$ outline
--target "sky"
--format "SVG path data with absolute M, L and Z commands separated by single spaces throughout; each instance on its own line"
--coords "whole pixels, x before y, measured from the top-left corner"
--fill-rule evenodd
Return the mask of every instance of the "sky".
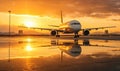
M 53 28 L 48 26 L 46 26 L 52 24 L 57 25 L 61 24 L 60 19 L 60 11 L 62 10 L 63 12 L 64 22 L 66 22 L 70 20 L 76 19 L 77 20 L 82 24 L 82 28 L 91 28 L 95 27 L 112 26 L 117 26 L 117 28 L 110 29 L 110 32 L 120 32 L 119 30 L 120 28 L 120 0 L 0 0 L 0 32 L 7 32 L 8 30 L 8 23 L 9 15 L 8 11 L 11 10 L 12 13 L 11 16 L 12 31 L 15 32 L 16 32 L 20 29 L 23 29 L 17 26 L 22 25 L 26 25 L 26 23 L 30 23 L 32 25 L 30 26 L 38 27 Z M 31 31 L 31 33 L 38 32 L 40 33 L 42 31 L 38 30 L 24 29 L 26 31 Z M 101 29 L 100 31 L 102 31 Z

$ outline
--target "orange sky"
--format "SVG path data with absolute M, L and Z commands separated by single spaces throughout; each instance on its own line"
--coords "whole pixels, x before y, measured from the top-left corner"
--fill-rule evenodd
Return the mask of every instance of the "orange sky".
M 47 25 L 53 24 L 58 25 L 60 24 L 60 10 L 63 10 L 64 20 L 64 22 L 74 19 L 79 20 L 81 23 L 83 28 L 107 26 L 112 26 L 114 25 L 118 27 L 110 30 L 110 31 L 115 32 L 120 32 L 119 30 L 120 28 L 120 1 L 118 0 L 83 0 L 0 0 L 0 32 L 7 32 L 8 30 L 8 10 L 11 10 L 12 12 L 12 30 L 13 32 L 17 32 L 17 30 L 22 29 L 17 27 L 20 25 L 25 24 L 25 22 L 32 22 L 33 25 L 31 26 L 38 27 L 48 27 Z M 41 31 L 35 30 L 31 30 L 29 31 L 36 32 L 36 31 L 39 32 Z

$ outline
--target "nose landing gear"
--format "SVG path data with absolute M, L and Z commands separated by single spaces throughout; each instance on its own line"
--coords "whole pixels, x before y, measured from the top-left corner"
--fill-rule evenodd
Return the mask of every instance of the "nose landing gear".
M 74 38 L 79 38 L 79 37 L 78 33 L 75 33 Z

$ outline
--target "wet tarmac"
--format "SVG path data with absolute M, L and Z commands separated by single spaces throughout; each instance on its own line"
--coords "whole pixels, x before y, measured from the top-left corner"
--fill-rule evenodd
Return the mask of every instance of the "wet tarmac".
M 81 37 L 77 39 L 72 38 L 71 36 L 67 37 L 68 36 L 58 38 L 47 36 L 26 36 L 24 37 L 11 37 L 9 40 L 9 37 L 0 37 L 0 71 L 120 71 L 120 40 L 115 38 L 116 39 L 108 39 L 109 37 L 106 39 L 102 39 L 106 37 L 95 37 L 100 39 L 94 39 L 89 37 L 83 38 Z M 118 36 L 117 38 L 119 38 Z

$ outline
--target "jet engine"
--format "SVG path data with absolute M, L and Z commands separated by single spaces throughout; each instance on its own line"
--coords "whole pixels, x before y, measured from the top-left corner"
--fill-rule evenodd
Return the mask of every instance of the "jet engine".
M 56 31 L 54 29 L 52 32 L 51 30 L 51 35 L 54 36 L 56 35 Z
M 89 31 L 89 30 L 84 30 L 83 33 L 83 35 L 87 36 L 87 34 L 88 36 L 90 32 Z

